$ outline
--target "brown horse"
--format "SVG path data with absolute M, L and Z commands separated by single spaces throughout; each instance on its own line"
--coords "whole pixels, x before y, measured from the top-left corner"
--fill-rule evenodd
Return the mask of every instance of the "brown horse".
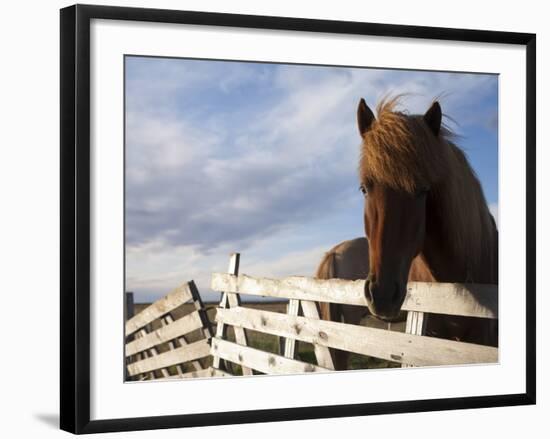
M 386 319 L 395 318 L 404 302 L 407 281 L 498 283 L 498 234 L 494 220 L 489 211 L 480 183 L 462 150 L 452 142 L 453 135 L 442 123 L 442 112 L 438 102 L 434 102 L 424 115 L 411 115 L 395 110 L 400 101 L 397 97 L 384 100 L 377 106 L 377 119 L 362 98 L 359 104 L 357 116 L 359 130 L 362 140 L 359 170 L 362 190 L 365 196 L 364 224 L 369 243 L 369 273 L 366 279 L 365 292 L 369 310 L 376 316 Z M 438 315 L 429 315 L 426 322 L 425 334 L 464 341 L 497 345 L 496 321 L 491 324 L 479 319 Z
M 331 248 L 324 256 L 316 270 L 315 277 L 319 279 L 331 279 L 336 278 L 340 279 L 353 280 L 365 279 L 369 271 L 369 246 L 366 238 L 362 237 L 342 242 Z M 324 320 L 342 322 L 349 324 L 359 325 L 363 319 L 367 317 L 366 325 L 384 328 L 390 326 L 369 313 L 366 307 L 322 302 L 318 303 L 321 318 Z M 350 352 L 336 349 L 330 349 L 336 370 L 347 370 Z M 404 321 L 407 314 L 403 312 L 395 321 Z
M 332 248 L 325 254 L 318 267 L 315 276 L 320 279 L 329 279 L 336 278 L 350 280 L 366 279 L 369 269 L 368 253 L 369 248 L 367 239 L 363 237 L 342 242 Z M 323 320 L 338 321 L 358 325 L 362 319 L 368 312 L 367 308 L 351 305 L 331 304 L 324 302 L 319 302 L 320 315 Z M 335 349 L 330 350 L 336 370 L 346 370 L 349 358 L 349 352 Z

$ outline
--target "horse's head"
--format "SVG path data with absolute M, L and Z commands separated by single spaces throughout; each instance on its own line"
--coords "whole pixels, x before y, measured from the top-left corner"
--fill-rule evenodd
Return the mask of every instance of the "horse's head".
M 378 107 L 378 121 L 362 98 L 358 108 L 358 127 L 363 140 L 360 167 L 361 189 L 365 196 L 364 219 L 365 230 L 369 243 L 369 273 L 365 286 L 365 293 L 369 309 L 374 315 L 387 320 L 397 317 L 405 298 L 408 276 L 412 261 L 423 249 L 426 231 L 426 213 L 430 187 L 438 173 L 437 164 L 430 155 L 436 152 L 441 124 L 441 108 L 436 101 L 424 116 L 413 116 L 392 111 L 395 101 L 383 103 Z

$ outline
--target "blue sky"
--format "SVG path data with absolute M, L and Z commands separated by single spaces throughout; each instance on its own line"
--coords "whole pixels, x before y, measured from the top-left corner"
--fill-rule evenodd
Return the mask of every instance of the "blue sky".
M 493 75 L 215 61 L 136 57 L 126 57 L 126 289 L 135 293 L 137 302 L 154 300 L 187 280 L 194 279 L 206 301 L 219 298 L 209 287 L 210 272 L 226 270 L 229 253 L 241 252 L 241 272 L 259 276 L 312 275 L 324 252 L 339 242 L 363 235 L 362 212 L 363 199 L 358 189 L 357 169 L 360 139 L 357 132 L 355 115 L 359 98 L 364 97 L 372 109 L 385 94 L 408 93 L 402 108 L 412 113 L 424 113 L 434 97 L 438 96 L 449 126 L 461 136 L 457 142 L 466 152 L 482 183 L 487 200 L 496 217 L 498 198 L 498 77 Z

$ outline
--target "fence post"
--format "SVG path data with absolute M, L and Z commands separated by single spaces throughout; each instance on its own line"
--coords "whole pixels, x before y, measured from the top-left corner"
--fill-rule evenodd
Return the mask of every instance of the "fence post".
M 170 324 L 174 322 L 173 316 L 169 313 L 166 315 L 160 320 L 163 327 Z M 184 371 L 183 366 L 180 364 L 176 364 L 178 365 L 175 365 L 177 373 L 181 375 L 183 375 Z M 172 350 L 176 349 L 176 345 L 174 340 L 170 340 L 167 344 L 170 350 Z
M 240 298 L 238 294 L 227 292 L 223 292 L 221 296 L 220 308 L 228 308 L 240 306 Z M 240 256 L 239 252 L 231 254 L 227 273 L 238 276 L 239 272 Z M 246 331 L 242 328 L 234 327 L 235 339 L 237 343 L 244 346 L 248 346 Z M 218 338 L 225 339 L 227 326 L 222 323 L 218 323 L 216 330 L 216 337 Z M 213 360 L 213 368 L 218 369 L 220 368 L 220 363 L 221 359 L 218 355 L 214 355 Z M 252 369 L 242 366 L 243 375 L 253 375 Z
M 133 292 L 125 292 L 124 309 L 124 322 L 128 321 L 132 317 L 133 317 L 135 312 L 134 305 L 134 296 Z M 127 365 L 128 359 L 125 354 L 124 371 L 124 381 L 128 381 L 128 374 Z M 124 342 L 126 346 L 127 340 L 127 336 L 128 335 L 124 334 Z
M 135 311 L 134 292 L 126 292 L 125 295 L 124 308 L 125 318 L 125 322 L 127 321 L 135 315 Z M 125 382 L 128 378 L 128 374 L 127 365 L 129 358 L 125 356 L 125 361 L 124 372 Z M 146 357 L 145 351 L 144 353 L 139 353 L 131 358 L 139 360 Z M 131 340 L 133 340 L 141 337 L 141 333 L 135 333 L 130 336 Z M 137 375 L 139 379 L 144 379 L 146 376 L 146 374 Z M 127 335 L 125 333 L 125 345 L 129 340 L 126 340 Z
M 424 335 L 425 327 L 425 313 L 418 311 L 409 311 L 407 314 L 405 333 L 413 335 L 417 335 L 421 336 Z M 404 368 L 409 367 L 413 367 L 412 365 L 404 363 L 400 366 Z
M 135 312 L 134 307 L 134 293 L 132 292 L 126 292 L 125 295 L 125 306 L 124 310 L 125 314 L 125 321 L 129 320 L 132 316 L 133 317 Z
M 332 356 L 330 352 L 329 348 L 314 343 L 314 350 L 318 365 L 327 369 L 334 370 L 335 368 Z M 307 318 L 320 320 L 320 316 L 319 311 L 315 302 L 311 301 L 302 300 L 301 304 L 303 315 Z
M 296 351 L 297 341 L 291 338 L 285 338 L 284 350 L 283 355 L 287 358 L 295 359 L 296 355 Z M 297 299 L 290 299 L 287 305 L 287 315 L 292 316 L 298 316 L 299 312 L 300 305 L 300 301 Z

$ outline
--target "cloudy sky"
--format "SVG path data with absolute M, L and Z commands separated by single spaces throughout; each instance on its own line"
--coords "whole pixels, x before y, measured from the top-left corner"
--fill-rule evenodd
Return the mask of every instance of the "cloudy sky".
M 126 57 L 126 291 L 134 291 L 136 302 L 155 300 L 183 282 L 194 278 L 205 300 L 216 300 L 220 296 L 209 289 L 210 272 L 227 270 L 228 257 L 231 252 L 241 252 L 241 272 L 259 276 L 312 275 L 324 252 L 339 242 L 363 235 L 362 196 L 358 189 L 357 169 L 360 140 L 356 128 L 356 107 L 362 96 L 372 108 L 385 94 L 408 93 L 403 107 L 412 113 L 424 113 L 434 97 L 438 96 L 449 125 L 461 136 L 459 142 L 479 176 L 492 211 L 497 212 L 498 190 L 498 77 L 491 75 L 292 65 L 136 57 Z

